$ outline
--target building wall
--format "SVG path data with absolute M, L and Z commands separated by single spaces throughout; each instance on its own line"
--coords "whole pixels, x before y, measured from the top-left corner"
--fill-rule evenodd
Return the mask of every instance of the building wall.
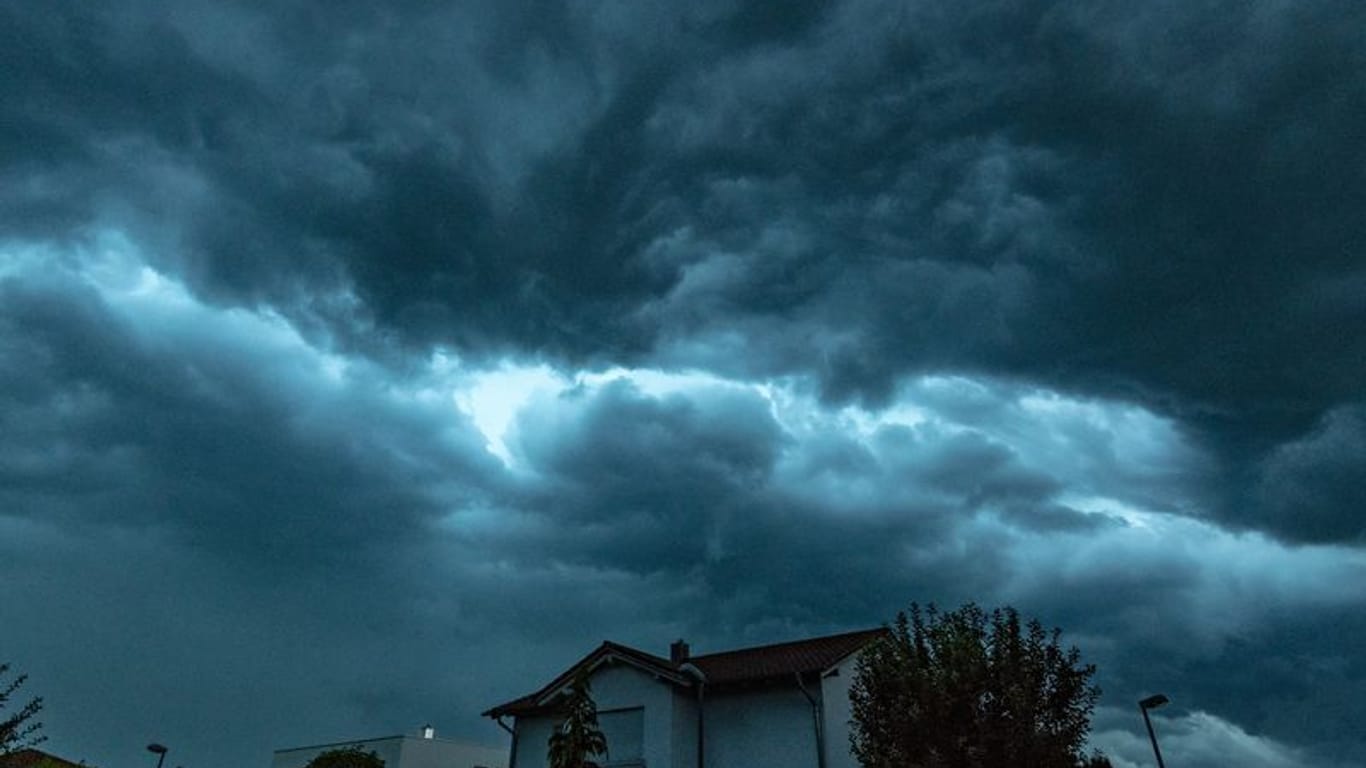
M 695 768 L 697 764 L 697 737 L 698 711 L 695 690 L 675 688 L 673 692 L 673 732 L 672 768 Z
M 846 659 L 833 670 L 833 674 L 821 679 L 822 712 L 825 741 L 826 768 L 860 768 L 850 748 L 850 727 L 849 722 L 851 715 L 849 692 L 855 678 L 857 653 Z
M 725 693 L 708 691 L 704 703 L 706 768 L 817 768 L 815 727 L 811 704 L 794 682 L 790 684 Z
M 548 764 L 547 754 L 549 738 L 556 724 L 556 720 L 550 717 L 518 717 L 515 722 L 514 731 L 515 747 L 513 753 L 514 764 L 510 768 L 545 768 Z

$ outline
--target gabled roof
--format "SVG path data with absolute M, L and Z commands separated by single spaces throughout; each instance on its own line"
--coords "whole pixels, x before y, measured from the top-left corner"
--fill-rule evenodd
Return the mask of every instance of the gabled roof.
M 566 688 L 578 671 L 590 672 L 602 664 L 617 661 L 625 662 L 674 685 L 691 687 L 696 678 L 682 669 L 691 664 L 703 673 L 708 687 L 738 685 L 790 678 L 796 675 L 824 673 L 887 631 L 879 628 L 690 657 L 676 664 L 667 659 L 616 643 L 606 642 L 537 691 L 492 708 L 482 714 L 495 718 L 507 715 L 523 716 L 546 710 L 552 706 L 558 694 Z
M 507 715 L 524 715 L 552 707 L 560 692 L 567 688 L 579 671 L 591 672 L 605 663 L 622 662 L 630 665 L 679 685 L 686 685 L 689 679 L 667 659 L 627 646 L 605 640 L 600 646 L 537 691 L 488 710 L 482 715 L 495 718 Z
M 703 672 L 709 686 L 754 682 L 802 674 L 825 672 L 853 653 L 884 634 L 886 630 L 878 628 L 776 644 L 697 656 L 687 659 Z

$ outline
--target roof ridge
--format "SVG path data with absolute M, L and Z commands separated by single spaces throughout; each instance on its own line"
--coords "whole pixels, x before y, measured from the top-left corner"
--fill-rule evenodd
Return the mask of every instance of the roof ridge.
M 599 648 L 606 648 L 625 651 L 639 655 L 667 667 L 672 667 L 674 666 L 670 660 L 664 657 L 627 645 L 608 640 L 604 640 Z

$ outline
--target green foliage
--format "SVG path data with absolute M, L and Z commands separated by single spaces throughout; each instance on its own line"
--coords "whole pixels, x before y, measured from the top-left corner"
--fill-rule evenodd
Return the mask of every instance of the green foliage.
M 598 725 L 596 704 L 592 698 L 587 674 L 580 672 L 573 681 L 569 692 L 563 703 L 565 718 L 548 739 L 548 756 L 550 768 L 596 768 L 597 764 L 589 758 L 607 754 L 607 742 Z
M 384 768 L 386 762 L 373 751 L 364 751 L 358 746 L 330 750 L 320 753 L 307 764 L 306 768 Z
M 36 745 L 46 740 L 40 733 L 42 723 L 33 719 L 43 709 L 43 699 L 36 697 L 30 700 L 7 717 L 2 713 L 27 679 L 27 675 L 18 675 L 7 685 L 3 681 L 10 668 L 9 664 L 0 662 L 0 717 L 5 718 L 0 721 L 0 755 L 6 754 Z
M 899 613 L 886 638 L 870 646 L 858 659 L 856 678 L 851 689 L 853 751 L 865 768 L 999 768 L 1003 766 L 1029 766 L 1033 768 L 1109 768 L 1104 755 L 1083 753 L 1093 708 L 1101 692 L 1091 682 L 1095 666 L 1082 664 L 1077 648 L 1063 649 L 1059 646 L 1060 629 L 1046 632 L 1036 620 L 1023 624 L 1014 608 L 997 609 L 988 614 L 972 603 L 947 614 L 912 604 L 909 614 Z

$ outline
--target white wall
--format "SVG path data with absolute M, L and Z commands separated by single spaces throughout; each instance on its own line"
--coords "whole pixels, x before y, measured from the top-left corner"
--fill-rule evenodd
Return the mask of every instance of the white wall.
M 549 717 L 518 717 L 515 721 L 515 747 L 512 758 L 515 762 L 510 768 L 545 768 L 548 764 L 547 755 L 548 741 L 557 721 Z
M 815 728 L 811 704 L 794 681 L 783 686 L 726 693 L 708 692 L 704 703 L 706 768 L 817 768 Z
M 697 736 L 698 716 L 695 690 L 675 688 L 673 694 L 673 744 L 671 768 L 695 768 L 697 763 Z
M 859 768 L 858 762 L 851 751 L 849 742 L 851 709 L 849 699 L 849 691 L 855 678 L 857 653 L 844 660 L 835 670 L 835 675 L 822 678 L 821 685 L 825 742 L 826 768 Z

